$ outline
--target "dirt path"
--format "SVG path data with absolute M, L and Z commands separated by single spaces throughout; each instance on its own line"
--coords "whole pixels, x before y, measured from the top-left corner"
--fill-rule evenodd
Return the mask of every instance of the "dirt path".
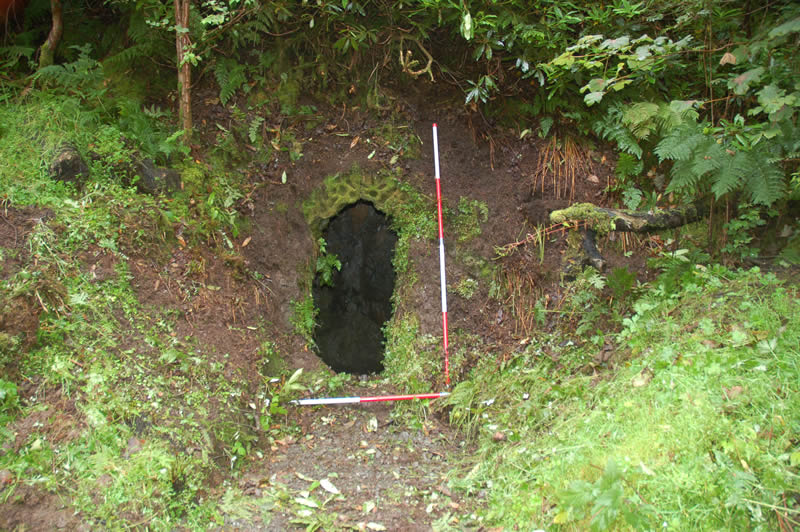
M 405 425 L 401 419 L 409 416 L 392 416 L 398 404 L 373 403 L 327 407 L 293 407 L 289 414 L 290 423 L 297 423 L 299 429 L 295 435 L 276 440 L 269 456 L 253 463 L 241 477 L 238 485 L 250 500 L 251 517 L 243 519 L 227 516 L 226 525 L 247 529 L 276 531 L 314 529 L 318 526 L 326 530 L 392 530 L 471 529 L 469 519 L 464 520 L 480 502 L 476 499 L 466 500 L 447 489 L 447 474 L 456 458 L 464 452 L 464 443 L 459 434 L 432 415 L 420 421 L 417 427 Z M 379 395 L 393 393 L 378 382 L 367 382 L 341 391 L 341 395 Z

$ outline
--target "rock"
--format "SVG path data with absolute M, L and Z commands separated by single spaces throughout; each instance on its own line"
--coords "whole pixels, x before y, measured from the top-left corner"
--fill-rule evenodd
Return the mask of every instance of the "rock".
M 69 143 L 64 143 L 56 150 L 56 154 L 50 165 L 49 173 L 51 178 L 60 181 L 67 183 L 72 183 L 80 187 L 83 185 L 90 176 L 90 170 L 75 146 Z
M 146 158 L 134 162 L 132 170 L 132 180 L 140 193 L 155 195 L 165 193 L 172 192 L 180 188 L 180 173 L 172 169 L 157 166 L 152 159 Z

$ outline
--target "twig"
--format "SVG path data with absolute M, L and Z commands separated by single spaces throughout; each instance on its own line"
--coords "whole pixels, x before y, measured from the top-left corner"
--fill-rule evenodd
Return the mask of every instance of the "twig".
M 45 313 L 48 313 L 49 311 L 43 301 L 38 291 L 39 290 L 35 290 L 35 294 L 39 302 Z

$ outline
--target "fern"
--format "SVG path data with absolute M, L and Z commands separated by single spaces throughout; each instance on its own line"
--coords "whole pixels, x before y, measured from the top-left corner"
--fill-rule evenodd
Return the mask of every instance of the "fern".
M 659 104 L 648 102 L 639 102 L 629 107 L 623 114 L 623 124 L 629 128 L 634 137 L 640 140 L 647 139 L 654 130 L 656 125 L 653 119 L 659 112 Z
M 726 194 L 739 188 L 744 180 L 744 176 L 752 166 L 752 161 L 749 153 L 740 151 L 732 155 L 728 155 L 727 159 L 717 172 L 712 175 L 712 181 L 711 189 L 717 199 Z
M 214 73 L 220 88 L 220 102 L 225 106 L 235 92 L 247 81 L 247 77 L 245 73 L 245 66 L 232 59 L 225 58 L 218 61 L 215 65 Z
M 115 54 L 108 57 L 104 60 L 104 64 L 110 67 L 120 69 L 125 68 L 133 64 L 136 60 L 144 58 L 150 57 L 152 48 L 149 44 L 135 44 Z
M 714 137 L 706 137 L 698 146 L 693 154 L 692 161 L 692 172 L 698 176 L 702 176 L 719 168 L 725 164 L 728 154 L 716 140 Z
M 700 175 L 696 174 L 693 169 L 692 160 L 678 160 L 674 162 L 670 175 L 672 179 L 666 189 L 666 193 L 679 192 L 698 192 L 700 181 Z
M 618 178 L 623 180 L 628 177 L 639 175 L 643 169 L 643 162 L 632 155 L 628 153 L 621 153 L 618 158 L 615 173 Z
M 88 55 L 92 46 L 88 44 L 82 47 L 72 46 L 80 52 L 78 58 L 73 62 L 60 65 L 52 65 L 41 68 L 33 75 L 33 79 L 38 82 L 50 83 L 63 88 L 69 92 L 78 95 L 86 100 L 93 99 L 101 99 L 106 91 L 103 85 L 104 75 L 102 64 Z
M 673 130 L 668 134 L 659 142 L 654 151 L 658 157 L 660 163 L 666 160 L 681 161 L 688 160 L 691 156 L 693 151 L 703 140 L 707 138 L 702 132 L 696 123 L 687 123 Z
M 750 196 L 754 203 L 768 206 L 774 203 L 786 194 L 785 175 L 781 168 L 774 164 L 768 162 L 770 155 L 766 150 L 755 150 L 749 154 L 752 162 L 748 167 L 744 168 L 744 189 Z
M 641 159 L 643 151 L 636 138 L 624 124 L 624 113 L 619 105 L 609 109 L 605 116 L 595 122 L 594 127 L 595 132 L 602 138 L 616 142 L 620 150 Z

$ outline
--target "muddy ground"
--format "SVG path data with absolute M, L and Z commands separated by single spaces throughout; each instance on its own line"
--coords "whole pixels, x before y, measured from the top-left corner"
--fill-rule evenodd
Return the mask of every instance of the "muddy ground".
M 216 353 L 227 353 L 225 373 L 257 377 L 259 336 L 251 330 L 264 323 L 291 369 L 319 370 L 325 366 L 290 325 L 291 302 L 300 298 L 314 248 L 311 234 L 300 205 L 331 174 L 346 173 L 356 164 L 366 173 L 401 166 L 401 178 L 425 194 L 435 196 L 431 123 L 438 122 L 443 201 L 454 212 L 461 196 L 487 203 L 489 215 L 478 237 L 464 244 L 447 241 L 454 228 L 445 220 L 448 278 L 452 283 L 476 273 L 464 256 L 479 256 L 498 264 L 498 279 L 513 296 L 502 302 L 489 297 L 487 282 L 468 300 L 451 293 L 449 313 L 451 329 L 475 335 L 498 357 L 517 348 L 520 340 L 534 332 L 530 310 L 537 299 L 546 296 L 549 307 L 559 306 L 564 234 L 550 234 L 541 262 L 536 246 L 520 245 L 505 257 L 498 257 L 498 249 L 523 240 L 536 225 L 547 223 L 549 212 L 573 201 L 606 202 L 604 192 L 614 167 L 610 156 L 588 145 L 571 152 L 572 176 L 545 170 L 548 141 L 520 128 L 498 127 L 479 113 L 454 104 L 462 97 L 445 86 L 421 82 L 403 91 L 387 89 L 383 111 L 344 105 L 335 109 L 316 102 L 315 124 L 310 127 L 278 114 L 267 118 L 267 125 L 293 128 L 302 144 L 302 157 L 294 162 L 282 151 L 267 163 L 244 165 L 241 170 L 252 184 L 251 192 L 238 206 L 249 227 L 234 243 L 241 263 L 210 249 L 175 246 L 167 260 L 152 258 L 145 249 L 126 249 L 138 297 L 143 304 L 180 310 L 177 335 L 192 335 Z M 336 519 L 327 528 L 427 530 L 436 522 L 459 528 L 480 528 L 462 518 L 483 503 L 479 496 L 468 500 L 447 490 L 446 476 L 455 461 L 470 450 L 460 434 L 446 424 L 446 415 L 432 415 L 421 426 L 410 427 L 394 417 L 394 404 L 293 409 L 289 414 L 301 433 L 275 442 L 260 458 L 249 461 L 236 481 L 252 501 L 252 513 L 245 518 L 229 515 L 225 529 L 258 530 L 304 529 L 307 524 L 298 521 L 296 501 L 312 483 L 327 479 L 341 494 L 330 493 L 324 509 Z M 0 505 L 0 529 L 23 530 L 76 529 L 82 525 L 65 498 L 26 487 L 13 502 Z M 418 277 L 403 310 L 418 314 L 422 334 L 441 335 L 438 255 L 432 238 L 412 245 L 411 258 Z M 25 240 L 32 227 L 47 219 L 48 213 L 26 208 L 9 207 L 0 212 L 0 247 L 20 249 L 20 255 L 0 266 L 0 273 L 5 279 L 27 260 Z M 192 155 L 201 160 L 228 113 L 215 102 L 213 90 L 196 94 L 198 133 Z M 412 131 L 421 142 L 419 158 L 391 160 L 394 153 L 374 133 L 389 121 Z M 44 302 L 26 300 L 18 313 L 8 314 L 2 329 L 35 340 L 38 315 L 46 310 Z M 51 389 L 50 417 L 44 419 L 53 440 L 75 437 L 54 415 L 65 411 L 76 431 L 82 426 L 81 416 Z M 115 256 L 97 248 L 78 258 L 84 267 L 101 278 L 114 274 Z M 340 393 L 357 395 L 403 393 L 375 376 L 351 381 Z M 612 268 L 624 264 L 645 276 L 643 254 L 625 260 L 618 242 L 603 249 Z M 194 278 L 213 288 L 188 297 L 185 282 Z M 25 441 L 32 420 L 16 420 L 17 441 Z M 120 338 L 121 343 L 147 349 L 138 338 Z M 23 384 L 19 394 L 25 398 L 38 384 Z M 262 274 L 260 281 L 241 274 L 242 268 Z M 200 274 L 191 268 L 192 261 L 204 264 Z M 222 486 L 209 486 L 209 493 L 222 493 Z M 440 376 L 431 385 L 442 385 Z

